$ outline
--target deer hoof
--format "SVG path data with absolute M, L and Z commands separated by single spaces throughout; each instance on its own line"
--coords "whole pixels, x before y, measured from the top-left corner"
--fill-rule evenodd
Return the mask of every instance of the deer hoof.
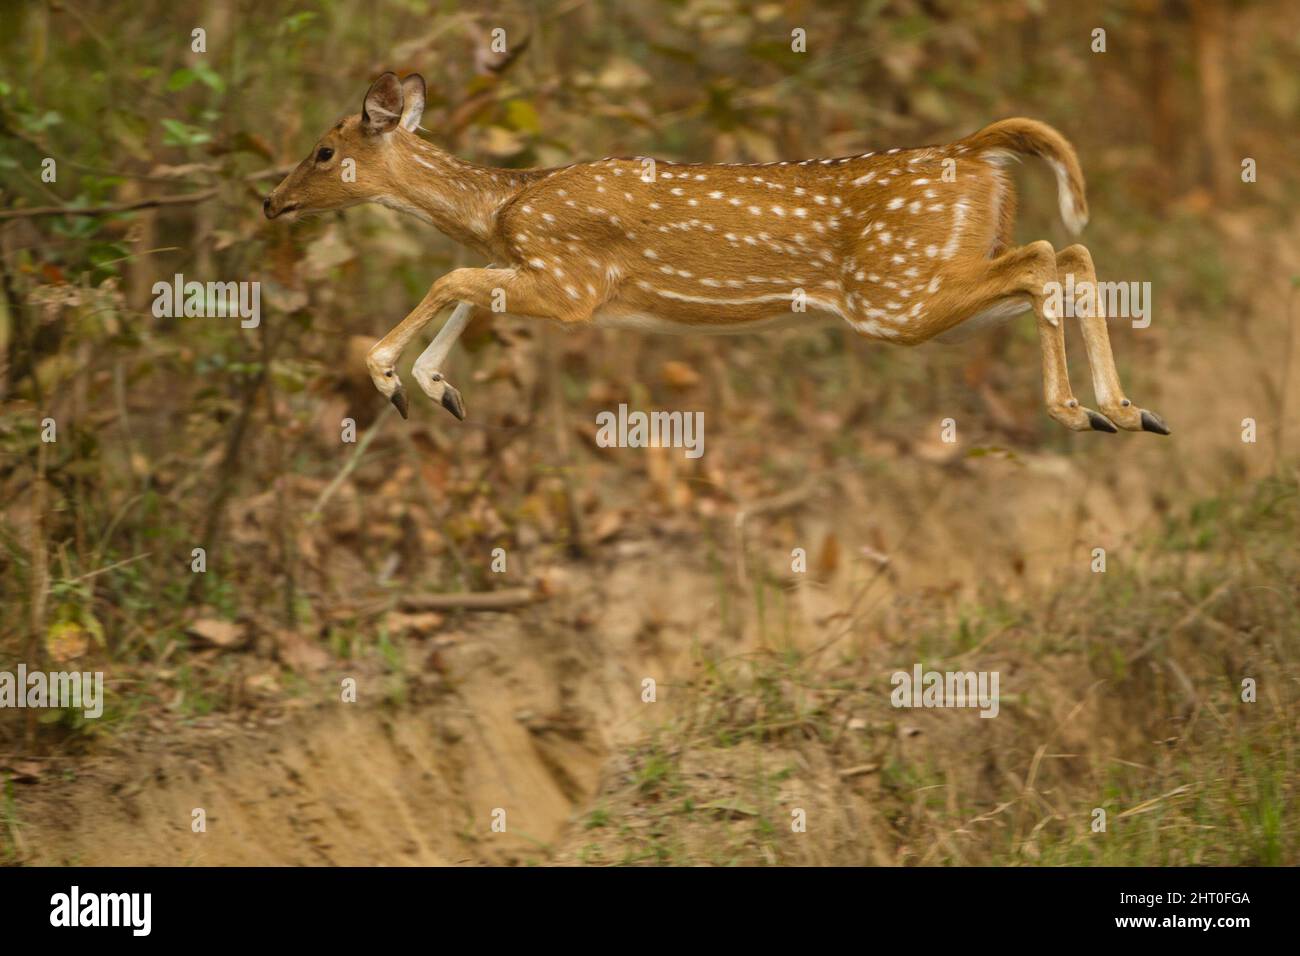
M 390 400 L 401 416 L 404 420 L 408 418 L 408 400 L 404 389 L 400 385 L 395 392 L 390 396 Z
M 1087 411 L 1089 425 L 1094 430 L 1109 433 L 1116 433 L 1118 429 L 1113 422 L 1105 416 L 1092 410 Z
M 1142 430 L 1166 436 L 1171 434 L 1169 429 L 1158 415 L 1150 411 L 1143 409 L 1140 416 Z
M 460 421 L 464 421 L 466 416 L 464 404 L 460 392 L 455 387 L 445 382 L 445 388 L 441 400 L 441 405 Z

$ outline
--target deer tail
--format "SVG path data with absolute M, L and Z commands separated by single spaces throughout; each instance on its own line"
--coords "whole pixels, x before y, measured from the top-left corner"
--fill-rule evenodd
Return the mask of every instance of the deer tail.
M 1088 222 L 1088 209 L 1083 176 L 1074 147 L 1062 134 L 1047 124 L 1027 118 L 1010 118 L 993 123 L 961 141 L 970 151 L 982 154 L 985 159 L 995 161 L 1008 158 L 1010 154 L 1032 155 L 1040 157 L 1050 165 L 1057 179 L 1060 214 L 1065 225 L 1072 234 L 1078 234 Z

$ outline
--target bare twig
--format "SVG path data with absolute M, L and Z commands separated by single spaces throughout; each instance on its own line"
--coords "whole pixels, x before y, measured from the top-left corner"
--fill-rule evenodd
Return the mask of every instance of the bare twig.
M 26 650 L 26 657 L 31 666 L 38 666 L 37 656 L 44 631 L 49 582 L 48 556 L 45 523 L 48 486 L 46 478 L 48 442 L 41 440 L 37 442 L 36 457 L 36 469 L 34 478 L 30 552 L 30 581 L 31 591 L 30 624 L 31 628 Z M 26 722 L 26 743 L 29 748 L 34 744 L 36 726 L 35 711 L 29 709 Z
M 1205 614 L 1205 610 L 1231 588 L 1227 582 L 1216 587 L 1208 596 L 1189 608 L 1186 614 L 1171 627 L 1161 630 L 1146 642 L 1128 661 L 1131 666 L 1146 657 L 1166 642 L 1169 637 L 1180 632 L 1194 622 L 1199 620 L 1219 631 L 1233 634 L 1230 628 Z M 1184 597 L 1184 603 L 1188 603 Z
M 802 504 L 816 488 L 816 483 L 809 477 L 801 485 L 782 493 L 746 504 L 742 504 L 737 510 L 734 517 L 736 577 L 739 586 L 743 591 L 747 586 L 747 579 L 745 569 L 745 524 L 749 518 L 781 512 Z
M 371 443 L 378 434 L 387 418 L 382 416 L 369 428 L 345 464 L 325 488 L 321 492 L 306 518 L 306 523 L 311 524 L 320 520 L 324 507 L 342 484 L 357 466 Z M 395 410 L 390 408 L 389 411 L 395 414 Z
M 1274 473 L 1278 471 L 1283 449 L 1286 419 L 1286 403 L 1291 374 L 1291 362 L 1295 345 L 1296 331 L 1295 312 L 1294 305 L 1299 287 L 1293 281 L 1287 300 L 1285 319 L 1287 331 L 1283 353 L 1283 364 L 1279 388 L 1277 411 L 1275 417 L 1272 461 Z
M 1193 786 L 1185 784 L 1175 788 L 1166 793 L 1143 802 L 1116 815 L 1116 819 L 1121 819 L 1148 812 L 1155 809 L 1164 801 L 1170 798 L 1183 795 L 1193 791 Z
M 78 583 L 82 581 L 89 580 L 100 575 L 146 558 L 152 556 L 152 552 L 145 552 L 129 558 L 120 560 L 103 567 L 71 579 L 72 582 Z
M 254 182 L 262 179 L 277 178 L 281 178 L 285 176 L 295 168 L 295 164 L 290 164 L 271 167 L 248 174 L 243 177 L 246 182 Z
M 4 257 L 0 259 L 0 287 L 6 300 L 11 318 L 12 332 L 8 355 L 3 357 L 8 361 L 7 376 L 0 397 L 6 397 L 24 372 L 29 377 L 33 396 L 38 406 L 44 403 L 43 389 L 36 373 L 35 346 L 36 323 L 30 315 L 7 263 L 10 250 L 7 242 L 0 238 L 0 247 L 4 252 Z
M 571 557 L 579 559 L 586 556 L 585 534 L 573 470 L 573 457 L 567 429 L 559 362 L 556 352 L 555 333 L 548 329 L 542 343 L 546 386 L 550 403 L 550 414 L 553 431 L 554 454 L 565 500 L 567 525 L 569 537 L 568 550 Z
M 228 436 L 223 458 L 218 466 L 216 488 L 207 509 L 207 515 L 199 543 L 210 553 L 214 552 L 221 529 L 227 502 L 234 489 L 236 478 L 242 463 L 242 450 L 255 408 L 257 395 L 261 392 L 264 379 L 269 373 L 269 363 L 264 362 L 256 376 L 248 385 L 243 396 L 241 410 Z M 194 574 L 187 589 L 186 604 L 191 603 L 200 595 L 206 575 Z
M 213 188 L 198 192 L 171 196 L 160 196 L 148 197 L 132 202 L 80 207 L 70 206 L 42 206 L 0 211 L 0 220 L 66 215 L 71 216 L 100 216 L 151 208 L 180 205 L 189 205 L 203 202 L 214 197 L 218 191 Z

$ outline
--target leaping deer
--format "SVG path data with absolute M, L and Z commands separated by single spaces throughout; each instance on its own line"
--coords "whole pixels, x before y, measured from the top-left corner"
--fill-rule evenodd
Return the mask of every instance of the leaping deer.
M 1040 338 L 1046 407 L 1049 416 L 1072 430 L 1170 432 L 1159 417 L 1125 398 L 1115 367 L 1100 297 L 1079 319 L 1100 413 L 1080 405 L 1069 386 L 1063 325 L 1047 289 L 1073 273 L 1076 287 L 1097 283 L 1092 257 L 1082 244 L 1056 251 L 1047 240 L 1012 246 L 1016 192 L 1003 167 L 1015 154 L 1039 155 L 1056 171 L 1062 220 L 1076 234 L 1088 220 L 1084 183 L 1075 151 L 1060 132 L 1024 117 L 1002 120 L 950 145 L 870 152 L 854 157 L 742 165 L 691 164 L 611 158 L 551 169 L 501 170 L 463 162 L 416 135 L 425 102 L 425 80 L 389 72 L 370 85 L 360 114 L 345 118 L 326 132 L 310 153 L 263 201 L 267 219 L 375 202 L 415 215 L 499 265 L 457 269 L 435 281 L 418 306 L 371 349 L 366 362 L 374 385 L 406 418 L 409 404 L 395 366 L 405 347 L 447 304 L 461 303 L 412 368 L 421 390 L 463 421 L 464 403 L 440 368 L 475 307 L 580 324 L 683 333 L 737 332 L 839 318 L 866 337 L 910 346 L 1033 309 Z M 346 159 L 354 160 L 355 177 L 340 174 Z

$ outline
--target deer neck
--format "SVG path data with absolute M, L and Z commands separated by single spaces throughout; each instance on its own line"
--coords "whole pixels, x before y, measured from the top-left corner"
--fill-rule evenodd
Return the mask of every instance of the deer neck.
M 450 238 L 485 254 L 495 252 L 494 234 L 498 212 L 529 179 L 525 171 L 483 167 L 465 162 L 411 134 L 400 138 L 395 159 L 396 167 L 391 189 L 376 199 L 379 203 L 416 216 L 433 225 Z

